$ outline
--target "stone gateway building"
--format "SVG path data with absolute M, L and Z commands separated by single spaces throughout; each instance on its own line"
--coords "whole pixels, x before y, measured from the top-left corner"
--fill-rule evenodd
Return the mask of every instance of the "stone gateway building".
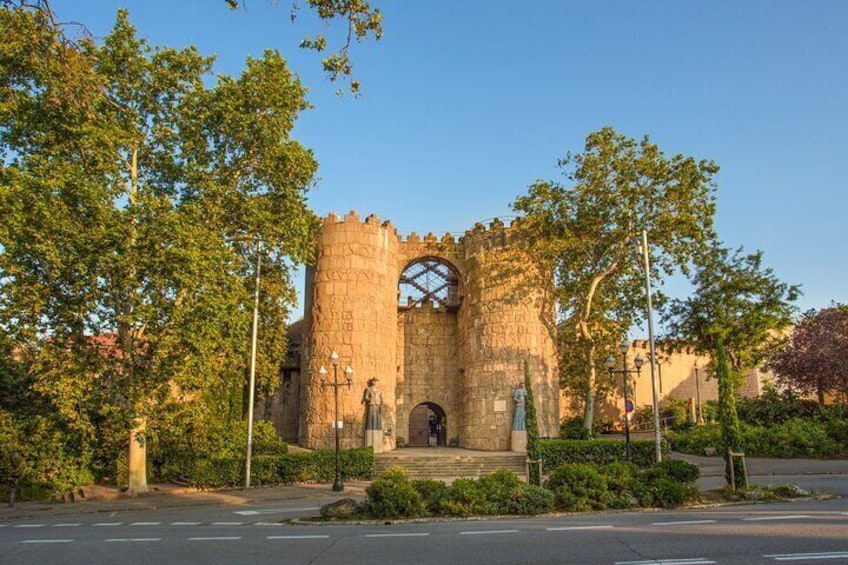
M 527 259 L 508 226 L 496 220 L 487 227 L 478 224 L 457 240 L 448 234 L 438 240 L 434 235 L 401 237 L 390 223 L 369 215 L 363 222 L 353 210 L 342 219 L 333 214 L 324 219 L 319 238 L 315 265 L 307 268 L 304 320 L 296 326 L 301 332 L 301 346 L 283 374 L 284 399 L 278 397 L 270 411 L 284 438 L 309 448 L 329 447 L 333 444 L 335 403 L 333 381 L 338 379 L 338 412 L 342 448 L 374 444 L 375 451 L 388 451 L 400 446 L 451 446 L 490 451 L 509 451 L 514 406 L 513 393 L 523 379 L 525 359 L 529 365 L 541 438 L 558 436 L 559 396 L 552 308 L 544 282 Z M 378 379 L 381 434 L 365 434 L 368 404 L 362 398 L 370 379 Z M 334 366 L 330 358 L 332 351 L 339 356 Z

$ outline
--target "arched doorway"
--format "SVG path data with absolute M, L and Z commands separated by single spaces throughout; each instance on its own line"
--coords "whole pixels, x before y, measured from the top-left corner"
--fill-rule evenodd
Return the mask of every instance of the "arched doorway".
M 408 446 L 413 447 L 447 446 L 447 431 L 446 414 L 438 404 L 426 402 L 418 405 L 411 411 L 409 418 L 409 429 Z

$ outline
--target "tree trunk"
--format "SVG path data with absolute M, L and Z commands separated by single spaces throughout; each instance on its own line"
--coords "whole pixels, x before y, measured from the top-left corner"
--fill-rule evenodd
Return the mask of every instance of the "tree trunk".
M 593 343 L 589 348 L 589 357 L 588 362 L 589 368 L 589 372 L 584 410 L 583 428 L 587 430 L 591 438 L 594 418 L 595 393 L 596 379 L 595 347 Z
M 129 494 L 134 495 L 143 494 L 148 492 L 148 488 L 146 472 L 146 440 L 145 436 L 146 426 L 146 421 L 142 418 L 137 418 L 133 421 L 130 433 L 128 469 L 128 490 Z
M 727 484 L 731 485 L 731 465 L 733 465 L 733 474 L 736 488 L 743 488 L 748 485 L 744 465 L 740 459 L 731 457 L 729 452 L 742 452 L 743 448 L 736 406 L 731 372 L 722 338 L 717 338 L 715 346 L 715 371 L 718 382 L 718 408 L 722 442 L 722 452 L 725 462 L 725 477 Z

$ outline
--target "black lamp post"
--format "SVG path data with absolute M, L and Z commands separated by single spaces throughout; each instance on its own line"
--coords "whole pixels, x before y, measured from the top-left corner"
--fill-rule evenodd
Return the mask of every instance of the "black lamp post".
M 352 380 L 353 370 L 349 365 L 344 368 L 345 382 L 341 384 L 338 380 L 339 355 L 333 350 L 328 358 L 333 368 L 334 377 L 333 382 L 326 382 L 327 369 L 322 365 L 319 370 L 321 377 L 321 383 L 322 389 L 331 386 L 334 390 L 334 396 L 335 408 L 334 417 L 335 445 L 335 479 L 331 489 L 336 492 L 342 492 L 344 488 L 341 478 L 340 456 L 339 415 L 339 387 L 344 386 L 350 389 L 352 385 Z
M 618 347 L 622 355 L 622 369 L 615 369 L 616 363 L 615 356 L 611 354 L 606 360 L 605 364 L 610 374 L 621 374 L 623 379 L 623 389 L 625 409 L 625 445 L 626 457 L 629 462 L 632 458 L 632 447 L 630 435 L 629 414 L 630 402 L 629 397 L 628 376 L 635 372 L 639 376 L 644 360 L 639 353 L 634 360 L 635 370 L 628 369 L 627 364 L 627 353 L 629 349 L 629 343 L 625 338 Z

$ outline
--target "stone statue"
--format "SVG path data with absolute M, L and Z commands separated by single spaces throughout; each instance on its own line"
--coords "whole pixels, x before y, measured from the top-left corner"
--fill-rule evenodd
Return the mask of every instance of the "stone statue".
M 525 423 L 525 407 L 527 392 L 525 389 L 525 385 L 522 381 L 515 391 L 513 397 L 515 404 L 515 409 L 512 430 L 515 431 L 522 431 L 526 430 Z
M 381 430 L 381 395 L 376 386 L 378 378 L 372 378 L 368 380 L 368 385 L 363 394 L 362 402 L 366 407 L 366 430 Z

